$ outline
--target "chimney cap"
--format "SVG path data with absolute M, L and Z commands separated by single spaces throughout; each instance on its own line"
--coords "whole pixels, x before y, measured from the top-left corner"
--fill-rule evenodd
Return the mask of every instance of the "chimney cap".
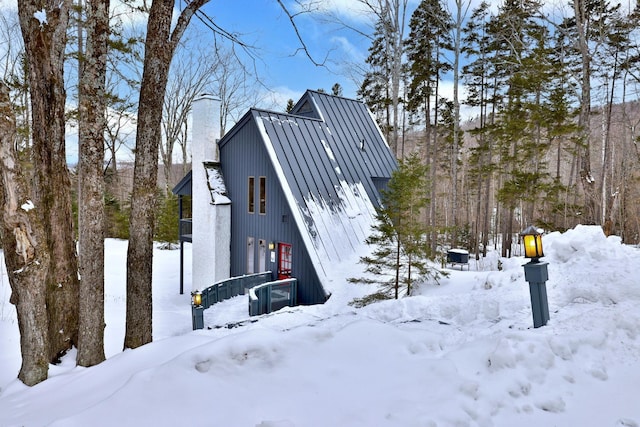
M 213 94 L 205 93 L 201 93 L 203 94 L 200 94 L 193 100 L 196 101 L 204 99 L 220 101 L 220 99 L 216 96 Z

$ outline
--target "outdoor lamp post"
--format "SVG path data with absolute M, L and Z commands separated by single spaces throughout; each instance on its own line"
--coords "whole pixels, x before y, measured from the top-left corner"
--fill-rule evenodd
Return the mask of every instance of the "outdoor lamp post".
M 525 257 L 531 261 L 524 265 L 525 279 L 529 284 L 534 326 L 536 328 L 546 325 L 549 319 L 549 313 L 546 286 L 546 282 L 548 278 L 547 262 L 539 262 L 539 258 L 544 256 L 543 252 L 541 234 L 535 227 L 529 226 L 519 234 L 522 236 L 525 252 Z
M 203 316 L 204 308 L 202 305 L 202 293 L 197 290 L 191 293 L 192 299 L 192 326 L 193 330 L 200 329 L 204 329 L 204 321 Z

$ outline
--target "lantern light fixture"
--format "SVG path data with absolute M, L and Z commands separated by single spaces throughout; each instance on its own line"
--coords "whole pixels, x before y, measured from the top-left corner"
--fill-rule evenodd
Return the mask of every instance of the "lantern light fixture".
M 542 235 L 540 231 L 533 226 L 529 226 L 519 234 L 521 235 L 523 240 L 525 255 L 526 258 L 530 258 L 532 262 L 539 262 L 539 258 L 544 256 L 542 244 Z
M 275 243 L 273 242 L 269 242 L 268 247 L 270 251 L 273 251 L 275 248 Z
M 202 295 L 200 291 L 195 291 L 193 292 L 192 293 L 192 304 L 197 307 L 202 305 Z

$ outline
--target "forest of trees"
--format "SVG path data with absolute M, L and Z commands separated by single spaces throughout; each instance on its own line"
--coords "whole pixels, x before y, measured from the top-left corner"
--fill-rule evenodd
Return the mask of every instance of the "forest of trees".
M 601 224 L 606 234 L 620 235 L 625 243 L 636 244 L 640 241 L 640 151 L 635 127 L 639 121 L 638 96 L 640 48 L 638 7 L 600 0 L 577 0 L 551 6 L 535 0 L 507 0 L 498 5 L 485 2 L 423 0 L 409 18 L 408 33 L 399 45 L 398 36 L 407 0 L 386 1 L 379 14 L 367 62 L 368 68 L 359 93 L 376 115 L 395 154 L 400 158 L 417 149 L 430 170 L 430 205 L 424 216 L 431 230 L 429 241 L 434 249 L 441 244 L 466 246 L 480 257 L 489 245 L 501 242 L 502 256 L 510 256 L 519 231 L 531 223 L 548 231 L 565 230 L 579 224 Z M 443 81 L 453 82 L 453 96 L 444 97 Z M 471 117 L 461 117 L 461 108 L 473 112 Z M 402 45 L 402 56 L 391 47 Z
M 91 366 L 104 361 L 104 236 L 130 237 L 127 262 L 127 315 L 124 348 L 135 348 L 151 341 L 151 274 L 153 241 L 169 215 L 158 214 L 158 206 L 172 209 L 171 176 L 176 149 L 187 166 L 187 119 L 193 99 L 204 91 L 216 94 L 222 101 L 220 127 L 223 133 L 240 112 L 260 101 L 248 80 L 262 84 L 237 52 L 252 49 L 201 11 L 207 0 L 180 3 L 170 0 L 136 3 L 124 1 L 116 8 L 107 0 L 18 0 L 18 10 L 0 17 L 0 36 L 5 43 L 0 53 L 0 235 L 18 316 L 23 363 L 18 377 L 28 386 L 47 379 L 48 366 L 72 347 L 78 347 L 78 365 Z M 579 224 L 601 224 L 607 234 L 616 234 L 629 244 L 640 242 L 640 154 L 636 125 L 640 120 L 638 96 L 640 49 L 638 10 L 605 0 L 572 0 L 551 7 L 532 0 L 506 0 L 499 5 L 465 0 L 424 0 L 416 6 L 408 0 L 355 0 L 371 17 L 369 56 L 364 64 L 353 64 L 353 70 L 361 70 L 358 96 L 370 107 L 397 158 L 420 161 L 429 183 L 421 217 L 424 235 L 431 257 L 444 247 L 463 246 L 482 257 L 489 246 L 500 244 L 504 256 L 510 256 L 519 231 L 532 223 L 549 231 L 566 229 Z M 315 64 L 296 19 L 314 12 L 316 3 L 274 1 L 287 17 L 308 59 Z M 78 165 L 70 171 L 66 154 L 66 132 L 71 125 L 78 129 Z M 134 153 L 130 190 L 123 193 L 122 151 Z M 202 46 L 187 29 L 195 19 L 213 40 L 204 44 L 209 50 L 200 52 L 193 46 Z M 134 31 L 124 24 L 135 15 L 145 22 Z M 337 83 L 330 92 L 342 96 L 342 86 Z M 330 22 L 333 16 L 323 16 L 319 22 Z

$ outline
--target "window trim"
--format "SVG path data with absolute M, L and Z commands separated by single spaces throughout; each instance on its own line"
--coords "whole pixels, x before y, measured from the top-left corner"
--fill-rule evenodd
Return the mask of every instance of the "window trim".
M 250 214 L 254 214 L 255 212 L 255 177 L 253 176 L 249 176 L 248 179 L 248 213 Z
M 259 179 L 259 214 L 262 215 L 266 215 L 266 176 L 260 176 Z

